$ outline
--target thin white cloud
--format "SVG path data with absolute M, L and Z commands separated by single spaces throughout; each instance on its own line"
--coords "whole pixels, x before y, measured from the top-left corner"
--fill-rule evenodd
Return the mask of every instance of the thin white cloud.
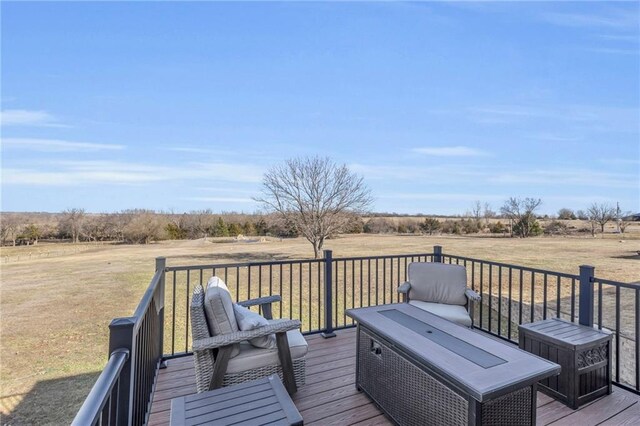
M 57 127 L 70 127 L 61 123 L 56 117 L 45 111 L 35 110 L 8 109 L 0 111 L 0 121 L 3 126 L 34 126 Z
M 2 138 L 2 148 L 19 149 L 41 152 L 87 152 L 109 150 L 121 150 L 125 148 L 124 145 L 81 142 L 53 139 L 25 138 Z
M 549 13 L 542 15 L 542 19 L 547 22 L 556 25 L 570 27 L 583 27 L 598 28 L 621 29 L 633 29 L 637 28 L 637 11 L 633 9 L 610 9 L 597 14 L 573 13 Z
M 595 187 L 638 188 L 638 177 L 631 174 L 600 172 L 592 170 L 587 170 L 577 169 L 573 170 L 567 169 L 540 169 L 538 170 L 498 173 L 488 178 L 487 182 L 495 184 L 522 185 L 523 184 L 546 185 L 580 186 Z
M 412 149 L 412 153 L 413 152 L 429 156 L 450 157 L 471 157 L 486 156 L 489 154 L 478 149 L 462 146 L 452 146 L 450 147 L 426 147 L 416 148 Z
M 468 181 L 485 175 L 485 173 L 474 168 L 469 167 L 451 166 L 447 165 L 427 167 L 405 166 L 387 165 L 389 166 L 369 165 L 354 163 L 349 165 L 350 170 L 362 175 L 367 179 L 376 180 L 415 180 L 426 179 L 433 176 L 444 175 L 448 176 L 448 181 Z
M 223 197 L 187 197 L 182 199 L 186 200 L 202 202 L 230 202 L 247 203 L 251 203 L 256 202 L 250 198 L 245 198 Z
M 637 49 L 612 48 L 600 47 L 594 47 L 592 48 L 586 48 L 587 51 L 597 53 L 611 54 L 630 55 L 637 55 L 640 53 L 640 49 L 636 48 Z
M 178 164 L 174 166 L 160 166 L 137 163 L 110 161 L 57 161 L 38 164 L 39 168 L 33 166 L 6 168 L 2 170 L 3 184 L 13 185 L 58 186 L 76 186 L 96 184 L 141 184 L 164 181 L 197 181 L 201 184 L 208 181 L 218 182 L 232 182 L 255 183 L 260 181 L 262 177 L 262 170 L 252 165 L 246 164 L 202 163 L 192 163 Z
M 507 199 L 508 197 L 504 195 L 486 194 L 480 195 L 476 193 L 475 194 L 461 193 L 394 193 L 390 194 L 384 194 L 377 197 L 382 199 L 403 200 L 423 200 L 446 201 L 477 201 L 480 197 L 484 201 L 501 201 Z

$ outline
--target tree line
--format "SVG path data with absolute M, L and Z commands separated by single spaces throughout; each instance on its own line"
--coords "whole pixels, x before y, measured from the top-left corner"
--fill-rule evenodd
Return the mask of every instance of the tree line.
M 142 244 L 160 240 L 176 240 L 215 237 L 236 237 L 240 235 L 249 237 L 270 236 L 282 238 L 294 238 L 302 235 L 293 221 L 285 220 L 273 214 L 214 213 L 210 209 L 179 214 L 140 209 L 129 210 L 113 213 L 93 214 L 79 208 L 73 208 L 60 213 L 3 213 L 0 223 L 2 245 L 35 244 L 40 240 L 52 240 L 78 242 L 117 242 L 135 244 Z M 556 215 L 549 216 L 536 214 L 540 199 L 508 199 L 497 213 L 486 203 L 476 202 L 469 211 L 457 218 L 437 216 L 419 215 L 414 216 L 379 213 L 364 216 L 349 214 L 344 228 L 339 232 L 345 234 L 437 234 L 468 235 L 483 233 L 526 238 L 543 234 L 554 235 L 565 235 L 571 232 L 569 220 L 579 220 L 586 222 L 588 226 L 576 232 L 585 230 L 595 236 L 598 232 L 603 233 L 607 224 L 615 223 L 623 234 L 635 217 L 629 212 L 621 213 L 620 209 L 610 205 L 594 203 L 584 210 L 560 209 Z M 545 219 L 545 226 L 541 225 L 540 219 Z

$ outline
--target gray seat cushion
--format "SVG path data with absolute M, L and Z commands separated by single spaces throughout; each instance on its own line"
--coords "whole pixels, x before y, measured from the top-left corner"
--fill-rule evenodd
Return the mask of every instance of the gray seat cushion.
M 466 270 L 464 266 L 429 262 L 414 262 L 409 264 L 408 269 L 408 280 L 411 285 L 408 297 L 412 300 L 465 306 L 467 302 L 465 294 L 467 278 Z
M 277 349 L 268 349 L 256 348 L 248 342 L 244 342 L 240 344 L 240 354 L 229 361 L 227 373 L 237 373 L 256 368 L 280 364 Z M 289 330 L 287 336 L 292 360 L 299 359 L 307 355 L 308 347 L 306 340 L 299 330 Z
M 207 322 L 209 329 L 213 336 L 235 332 L 239 331 L 234 311 L 232 299 L 225 283 L 220 278 L 213 276 L 208 282 L 205 296 L 204 305 Z M 234 345 L 231 355 L 231 357 L 237 356 L 240 350 L 238 345 Z
M 472 327 L 472 321 L 466 309 L 462 306 L 428 302 L 416 300 L 410 300 L 409 304 L 417 307 L 463 326 L 468 327 Z

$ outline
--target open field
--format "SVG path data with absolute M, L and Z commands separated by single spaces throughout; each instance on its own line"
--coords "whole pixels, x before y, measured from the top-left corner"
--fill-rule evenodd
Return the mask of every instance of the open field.
M 312 253 L 310 245 L 302 239 L 278 241 L 217 243 L 203 240 L 163 242 L 149 245 L 65 245 L 3 248 L 1 300 L 2 330 L 0 375 L 2 386 L 0 405 L 3 424 L 57 424 L 70 422 L 106 362 L 108 333 L 107 326 L 113 317 L 130 315 L 137 304 L 153 273 L 155 256 L 168 257 L 168 265 L 204 264 L 243 261 L 308 258 Z M 490 237 L 359 235 L 329 240 L 325 247 L 334 250 L 334 257 L 349 256 L 431 252 L 434 244 L 442 244 L 446 253 L 492 260 L 577 274 L 579 264 L 595 265 L 597 277 L 628 282 L 640 281 L 640 233 L 637 226 L 624 235 L 608 235 L 604 238 L 545 238 L 517 239 Z

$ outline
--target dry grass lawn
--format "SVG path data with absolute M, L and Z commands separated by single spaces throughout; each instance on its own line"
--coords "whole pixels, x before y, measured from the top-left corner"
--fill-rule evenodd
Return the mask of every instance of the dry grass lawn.
M 0 381 L 1 387 L 0 411 L 3 424 L 60 424 L 70 422 L 104 365 L 107 354 L 108 324 L 113 317 L 131 315 L 153 273 L 155 256 L 166 256 L 170 265 L 205 264 L 242 261 L 308 258 L 312 253 L 310 245 L 302 239 L 280 241 L 250 242 L 173 241 L 140 246 L 118 245 L 40 245 L 36 247 L 2 248 Z M 623 237 L 609 234 L 606 238 L 542 238 L 520 239 L 480 237 L 366 235 L 344 237 L 328 241 L 326 246 L 334 251 L 334 257 L 347 256 L 431 252 L 434 244 L 442 244 L 446 253 L 498 261 L 577 274 L 579 264 L 595 265 L 597 277 L 629 282 L 640 281 L 640 226 L 635 226 Z

